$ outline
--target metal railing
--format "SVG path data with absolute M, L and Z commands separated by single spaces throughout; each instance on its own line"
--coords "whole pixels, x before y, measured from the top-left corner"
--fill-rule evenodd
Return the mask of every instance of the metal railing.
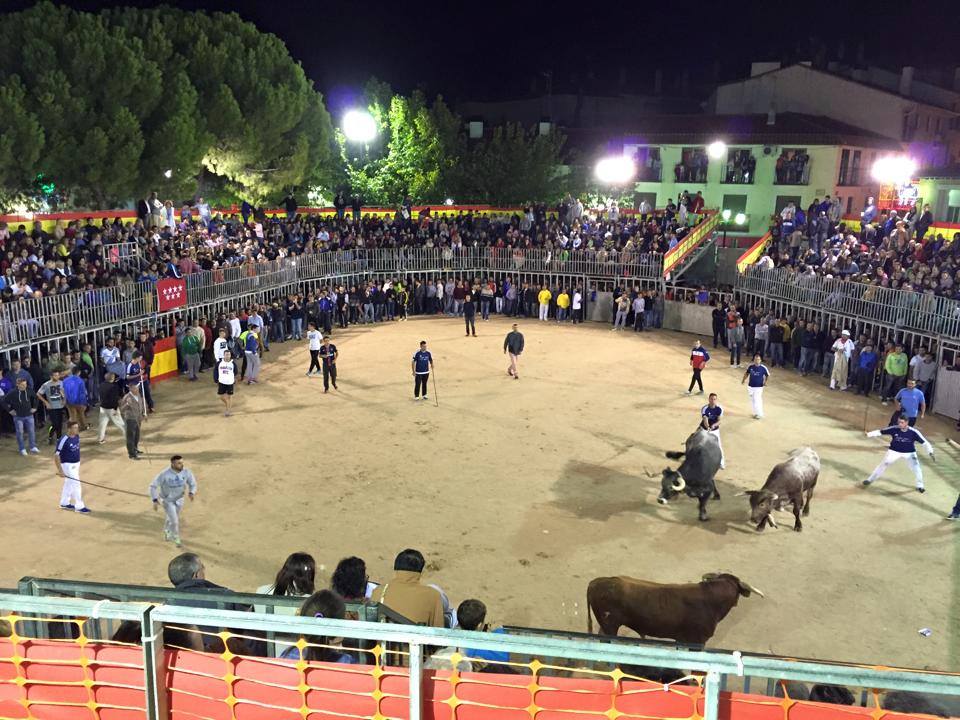
M 954 674 L 826 663 L 744 654 L 740 652 L 687 650 L 641 644 L 611 643 L 540 636 L 473 632 L 406 625 L 272 615 L 160 604 L 152 605 L 76 599 L 0 595 L 0 608 L 24 617 L 108 618 L 141 622 L 141 634 L 144 704 L 148 720 L 160 720 L 168 717 L 169 683 L 177 668 L 166 668 L 163 647 L 164 627 L 220 627 L 262 636 L 268 634 L 279 637 L 326 636 L 372 642 L 385 646 L 405 648 L 410 720 L 419 720 L 423 715 L 424 647 L 461 647 L 540 659 L 560 659 L 596 666 L 665 668 L 703 674 L 703 720 L 717 720 L 720 703 L 720 689 L 731 679 L 749 677 L 956 696 L 960 694 L 960 677 Z
M 708 238 L 719 222 L 719 215 L 714 212 L 696 226 L 681 240 L 663 256 L 663 277 L 668 278 L 670 274 L 694 249 Z
M 773 300 L 779 300 L 798 306 L 824 310 L 855 319 L 869 321 L 897 328 L 953 338 L 960 337 L 960 302 L 940 296 L 912 291 L 905 291 L 815 275 L 802 275 L 784 268 L 765 270 L 752 266 L 736 278 L 735 291 L 742 293 L 752 293 Z
M 420 272 L 511 272 L 563 274 L 601 277 L 659 278 L 662 265 L 662 255 L 585 250 L 563 251 L 539 249 L 493 248 L 446 248 L 355 249 L 294 256 L 267 262 L 233 265 L 186 275 L 188 307 L 213 304 L 234 298 L 265 292 L 286 292 L 339 279 L 387 273 L 401 275 Z M 14 346 L 48 339 L 75 336 L 84 330 L 145 322 L 157 313 L 155 287 L 152 282 L 138 282 L 35 298 L 25 298 L 0 305 L 0 346 Z

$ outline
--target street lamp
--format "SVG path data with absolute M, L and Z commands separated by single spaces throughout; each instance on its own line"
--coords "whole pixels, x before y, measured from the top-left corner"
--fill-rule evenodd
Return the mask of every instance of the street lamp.
M 163 174 L 165 178 L 170 179 L 172 176 L 172 171 L 171 169 L 167 169 Z
M 595 176 L 601 182 L 608 185 L 623 185 L 630 181 L 634 176 L 636 172 L 636 168 L 632 159 L 626 156 L 612 156 L 601 159 L 596 165 L 595 170 Z
M 721 159 L 727 151 L 727 146 L 722 140 L 716 140 L 708 145 L 707 152 L 710 158 L 715 159 Z
M 882 183 L 902 185 L 911 181 L 916 170 L 916 163 L 912 158 L 901 156 L 881 157 L 873 163 L 872 170 L 872 177 Z
M 376 122 L 370 113 L 363 110 L 352 109 L 348 111 L 343 118 L 342 129 L 346 138 L 352 142 L 367 144 L 377 136 L 377 127 Z
M 729 209 L 724 209 L 721 214 L 723 219 L 725 223 L 729 221 L 732 213 Z
M 742 225 L 746 222 L 746 217 L 744 213 L 740 212 L 735 216 L 735 223 L 738 225 Z

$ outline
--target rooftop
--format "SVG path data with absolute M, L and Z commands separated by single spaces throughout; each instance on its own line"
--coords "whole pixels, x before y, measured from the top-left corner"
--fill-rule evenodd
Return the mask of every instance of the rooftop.
M 707 145 L 718 139 L 729 145 L 761 145 L 802 146 L 819 145 L 860 147 L 897 152 L 903 149 L 900 143 L 885 136 L 825 117 L 794 113 L 777 113 L 769 125 L 767 114 L 727 115 L 687 114 L 683 115 L 656 115 L 639 117 L 630 127 L 577 129 L 566 129 L 570 147 L 585 151 L 601 150 L 612 140 L 651 145 Z

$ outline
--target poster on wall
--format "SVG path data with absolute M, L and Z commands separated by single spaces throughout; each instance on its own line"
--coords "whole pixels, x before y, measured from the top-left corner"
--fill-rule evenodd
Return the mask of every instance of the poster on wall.
M 919 195 L 918 181 L 912 180 L 905 183 L 895 183 L 881 184 L 878 199 L 878 209 L 883 210 L 890 210 L 905 211 L 914 206 L 917 201 L 922 201 Z

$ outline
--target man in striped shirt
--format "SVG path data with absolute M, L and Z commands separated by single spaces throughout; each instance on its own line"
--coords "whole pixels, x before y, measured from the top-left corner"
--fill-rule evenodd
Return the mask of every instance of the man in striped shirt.
M 925 493 L 922 471 L 915 447 L 916 443 L 921 443 L 931 459 L 935 461 L 933 445 L 914 427 L 910 427 L 907 415 L 901 415 L 898 419 L 896 425 L 866 433 L 867 437 L 878 437 L 882 435 L 887 435 L 891 437 L 890 445 L 884 458 L 867 479 L 861 484 L 868 486 L 878 479 L 890 465 L 905 458 L 913 471 L 916 482 L 916 490 L 921 493 Z

